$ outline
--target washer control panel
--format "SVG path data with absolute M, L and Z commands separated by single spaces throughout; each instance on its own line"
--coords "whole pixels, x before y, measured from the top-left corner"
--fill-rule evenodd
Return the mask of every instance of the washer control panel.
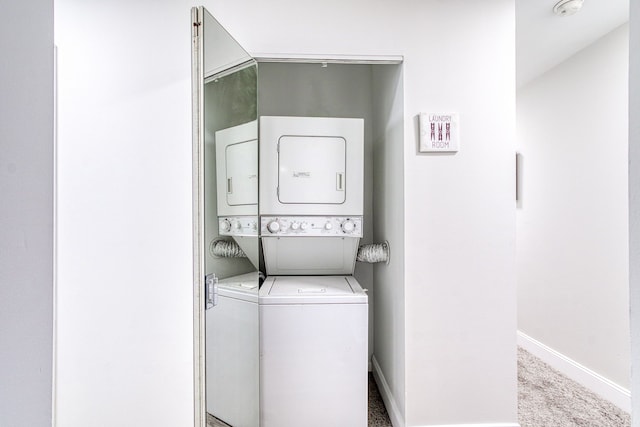
M 332 216 L 262 216 L 260 230 L 262 236 L 303 236 L 307 237 L 322 236 L 337 236 L 362 237 L 362 217 Z
M 236 216 L 234 217 L 219 217 L 219 235 L 224 236 L 258 236 L 258 220 L 256 216 Z

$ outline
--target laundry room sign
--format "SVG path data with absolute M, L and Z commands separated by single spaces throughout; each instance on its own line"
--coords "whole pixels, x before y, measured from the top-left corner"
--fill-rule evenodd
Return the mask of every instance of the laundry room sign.
M 458 113 L 419 113 L 419 120 L 420 133 L 419 152 L 455 152 L 459 151 L 459 120 Z

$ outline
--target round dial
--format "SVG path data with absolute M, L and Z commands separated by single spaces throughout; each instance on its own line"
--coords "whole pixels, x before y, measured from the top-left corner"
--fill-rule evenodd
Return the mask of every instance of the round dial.
M 309 228 L 309 224 L 306 222 L 302 222 L 300 227 L 301 227 L 302 230 L 307 230 Z
M 219 223 L 219 227 L 221 231 L 225 232 L 230 231 L 231 227 L 231 223 L 227 220 L 225 219 L 226 220 L 221 220 Z
M 238 221 L 235 221 L 233 225 L 234 229 L 239 230 L 242 228 L 242 224 Z
M 298 230 L 300 228 L 300 224 L 297 222 L 293 222 L 290 227 L 293 230 Z
M 277 233 L 280 229 L 281 227 L 279 222 L 275 220 L 273 220 L 267 224 L 267 229 L 272 233 Z
M 347 219 L 342 223 L 341 227 L 344 233 L 352 233 L 355 229 L 356 225 L 355 224 L 352 220 Z
M 324 226 L 325 230 L 330 230 L 334 227 L 333 226 L 331 222 L 327 222 Z

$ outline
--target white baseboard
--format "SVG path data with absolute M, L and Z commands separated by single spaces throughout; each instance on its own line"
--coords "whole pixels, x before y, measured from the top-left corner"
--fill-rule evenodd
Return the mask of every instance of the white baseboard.
M 390 418 L 393 427 L 405 427 L 404 417 L 398 406 L 396 401 L 385 378 L 380 366 L 374 355 L 371 359 L 373 367 L 373 375 Z M 435 425 L 423 426 L 426 427 L 520 427 L 520 424 L 516 423 L 484 423 L 480 424 L 461 424 Z
M 403 414 L 400 410 L 382 371 L 374 355 L 371 359 L 373 367 L 373 375 L 390 418 L 393 427 L 405 427 L 405 423 Z
M 539 358 L 552 367 L 571 379 L 579 383 L 598 395 L 614 404 L 626 412 L 631 412 L 631 396 L 630 391 L 624 388 L 549 347 L 522 332 L 518 331 L 518 345 Z

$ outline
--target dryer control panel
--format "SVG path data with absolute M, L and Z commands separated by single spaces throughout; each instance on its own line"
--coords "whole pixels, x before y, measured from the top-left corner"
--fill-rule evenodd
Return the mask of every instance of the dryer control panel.
M 328 237 L 332 236 L 349 237 L 356 237 L 361 238 L 363 233 L 361 216 L 261 216 L 261 236 L 282 236 L 291 237 L 295 236 L 316 237 Z
M 258 232 L 258 222 L 256 216 L 238 216 L 234 217 L 219 217 L 219 235 L 224 236 L 257 236 Z

